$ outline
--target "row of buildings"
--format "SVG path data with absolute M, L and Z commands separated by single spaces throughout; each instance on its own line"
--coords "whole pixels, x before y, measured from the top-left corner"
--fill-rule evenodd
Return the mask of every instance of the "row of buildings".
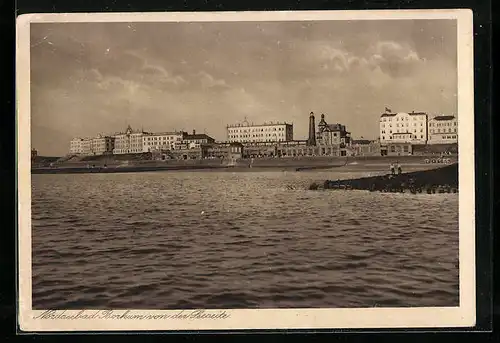
M 285 123 L 267 123 L 255 125 L 247 122 L 226 126 L 227 142 L 217 142 L 211 137 L 205 134 L 197 134 L 194 130 L 192 134 L 185 132 L 172 132 L 154 133 L 141 130 L 133 130 L 130 126 L 123 132 L 110 135 L 101 135 L 90 138 L 74 138 L 70 144 L 70 154 L 77 155 L 134 154 L 150 152 L 162 158 L 181 158 L 185 159 L 198 158 L 219 158 L 239 153 L 243 157 L 273 157 L 296 156 L 347 156 L 351 145 L 351 137 L 345 126 L 340 124 L 327 124 L 324 113 L 316 128 L 314 113 L 311 112 L 309 118 L 309 136 L 307 140 L 293 140 L 293 124 Z
M 380 116 L 380 141 L 382 145 L 392 143 L 434 144 L 449 144 L 458 142 L 458 121 L 456 117 L 451 115 L 442 115 L 430 117 L 425 112 L 419 112 L 403 113 L 405 112 L 393 113 L 388 111 Z
M 213 138 L 205 134 L 197 134 L 194 130 L 192 134 L 183 131 L 175 132 L 163 132 L 153 133 L 140 130 L 133 130 L 129 125 L 125 131 L 111 135 L 98 135 L 97 137 L 85 138 L 73 138 L 70 144 L 70 154 L 81 155 L 127 154 L 133 154 L 149 152 L 160 150 L 184 150 L 198 148 L 203 144 L 207 144 L 216 142 Z

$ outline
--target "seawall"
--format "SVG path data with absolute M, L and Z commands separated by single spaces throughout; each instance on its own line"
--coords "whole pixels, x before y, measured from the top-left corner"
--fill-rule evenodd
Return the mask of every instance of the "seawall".
M 32 174 L 85 173 L 141 172 L 162 171 L 199 170 L 279 170 L 302 171 L 324 169 L 381 170 L 388 170 L 391 163 L 399 162 L 405 170 L 412 169 L 426 169 L 458 162 L 457 156 L 448 156 L 441 160 L 433 156 L 374 156 L 360 157 L 292 157 L 248 159 L 240 159 L 230 163 L 224 160 L 216 159 L 190 160 L 175 160 L 155 161 L 149 160 L 127 161 L 118 161 L 111 159 L 104 159 L 97 162 L 87 161 L 65 162 L 51 165 L 33 165 Z

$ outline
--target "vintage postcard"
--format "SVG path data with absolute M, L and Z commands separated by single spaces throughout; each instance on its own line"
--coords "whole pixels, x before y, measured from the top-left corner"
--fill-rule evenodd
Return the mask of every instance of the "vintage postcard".
M 394 10 L 376 11 L 30 14 L 17 19 L 18 268 L 19 329 L 24 332 L 81 331 L 299 329 L 350 329 L 472 327 L 475 323 L 475 243 L 473 57 L 472 11 L 466 10 Z

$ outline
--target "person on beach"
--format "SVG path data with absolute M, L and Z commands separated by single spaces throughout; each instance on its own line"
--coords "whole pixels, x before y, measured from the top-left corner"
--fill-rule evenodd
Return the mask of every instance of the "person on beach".
M 391 175 L 395 175 L 395 168 L 394 163 L 391 163 L 390 165 Z
M 402 173 L 402 169 L 400 164 L 398 160 L 397 165 L 397 167 L 398 175 Z

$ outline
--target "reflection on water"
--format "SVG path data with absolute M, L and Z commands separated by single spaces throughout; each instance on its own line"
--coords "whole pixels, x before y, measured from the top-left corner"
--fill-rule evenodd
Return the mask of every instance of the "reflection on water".
M 311 191 L 306 189 L 311 181 L 347 177 L 331 172 L 240 172 L 166 172 L 161 173 L 52 175 L 33 175 L 32 193 L 33 231 L 33 305 L 35 309 L 58 308 L 125 308 L 148 309 L 328 307 L 458 306 L 458 194 L 387 194 L 358 191 Z

